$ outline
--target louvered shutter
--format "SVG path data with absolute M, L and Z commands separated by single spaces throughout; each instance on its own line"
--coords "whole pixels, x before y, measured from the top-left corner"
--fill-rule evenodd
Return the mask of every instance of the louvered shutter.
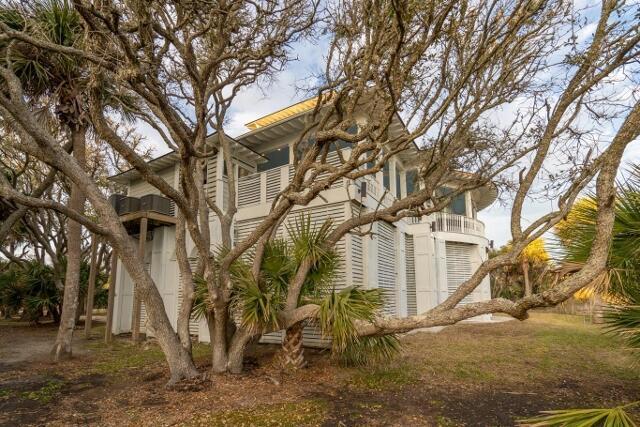
M 333 219 L 334 223 L 340 223 L 344 218 L 345 205 L 342 203 L 338 203 L 299 210 L 292 212 L 277 231 L 277 237 L 286 237 L 287 232 L 286 228 L 295 226 L 295 221 L 301 215 L 310 215 L 312 226 L 316 227 L 320 227 L 326 219 Z M 318 327 L 311 325 L 305 327 L 303 335 L 304 341 L 304 345 L 308 347 L 327 347 L 331 341 L 323 337 Z M 264 218 L 258 218 L 245 221 L 240 221 L 236 226 L 236 242 L 240 242 L 250 234 L 261 222 Z M 334 287 L 339 290 L 346 286 L 346 275 L 344 262 L 341 262 L 338 267 L 334 281 Z M 262 335 L 260 342 L 280 344 L 283 338 L 283 331 Z M 336 244 L 335 249 L 340 259 L 344 261 L 346 254 L 345 238 L 344 237 Z
M 472 270 L 471 269 L 471 251 L 474 245 L 463 243 L 446 241 L 446 246 L 447 285 L 448 295 L 450 295 L 456 291 L 461 284 L 470 278 Z M 459 304 L 465 304 L 471 302 L 471 295 L 467 295 Z
M 396 315 L 397 311 L 396 280 L 396 258 L 395 235 L 395 227 L 387 222 L 381 221 L 377 223 L 378 227 L 378 285 L 384 296 L 384 305 L 383 312 L 388 315 Z
M 417 302 L 416 287 L 415 266 L 414 243 L 412 235 L 407 234 L 405 237 L 405 259 L 406 275 L 407 297 L 407 304 L 408 316 L 417 315 Z

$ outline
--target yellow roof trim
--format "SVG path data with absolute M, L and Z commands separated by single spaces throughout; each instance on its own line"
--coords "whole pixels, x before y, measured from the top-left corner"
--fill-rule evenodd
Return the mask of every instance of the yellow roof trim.
M 317 97 L 316 97 L 302 101 L 280 110 L 262 117 L 244 125 L 251 130 L 255 130 L 286 119 L 293 116 L 312 109 L 316 106 L 317 101 Z

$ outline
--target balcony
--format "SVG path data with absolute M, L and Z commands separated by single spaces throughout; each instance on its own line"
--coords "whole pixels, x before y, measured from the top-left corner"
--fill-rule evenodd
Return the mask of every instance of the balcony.
M 439 212 L 440 213 L 431 214 L 422 220 L 432 224 L 432 231 L 437 232 L 445 232 L 466 234 L 484 237 L 485 229 L 484 223 L 478 220 L 461 215 Z
M 121 221 L 129 233 L 129 234 L 134 235 L 139 233 L 142 219 L 148 224 L 148 229 L 153 230 L 154 227 L 166 225 L 175 225 L 177 221 L 175 217 L 175 206 L 174 202 L 166 198 L 156 194 L 148 194 L 141 197 L 131 197 L 118 194 L 114 194 L 109 197 L 110 203 L 119 216 Z

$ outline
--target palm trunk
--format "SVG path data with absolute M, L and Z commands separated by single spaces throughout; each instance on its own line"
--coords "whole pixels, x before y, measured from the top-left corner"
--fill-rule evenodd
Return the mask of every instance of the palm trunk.
M 303 338 L 304 322 L 297 322 L 286 330 L 285 336 L 282 347 L 281 356 L 281 362 L 283 367 L 296 370 L 301 369 L 307 366 L 307 362 L 304 357 Z
M 78 308 L 79 284 L 81 257 L 81 238 L 82 228 L 80 224 L 68 218 L 67 227 L 67 261 L 65 277 L 62 311 L 57 337 L 51 352 L 54 361 L 71 357 L 73 332 L 76 324 L 76 312 Z M 73 147 L 73 154 L 79 165 L 84 168 L 86 161 L 85 151 L 86 135 L 86 127 L 82 126 L 75 127 L 71 125 L 71 135 Z M 68 203 L 69 208 L 79 212 L 83 211 L 85 196 L 79 187 L 74 183 L 71 188 L 71 193 Z

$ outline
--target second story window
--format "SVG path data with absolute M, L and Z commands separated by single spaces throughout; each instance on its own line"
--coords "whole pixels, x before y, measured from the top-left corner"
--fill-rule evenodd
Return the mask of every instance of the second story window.
M 402 185 L 401 184 L 401 174 L 402 170 L 400 169 L 398 164 L 396 164 L 395 173 L 395 182 L 396 198 L 400 198 L 402 193 L 401 192 Z
M 267 158 L 267 162 L 258 165 L 258 172 L 260 172 L 272 169 L 289 164 L 289 147 L 285 146 L 275 150 L 270 151 L 263 154 Z
M 384 163 L 383 170 L 383 183 L 384 187 L 388 190 L 390 190 L 390 166 L 388 161 Z
M 454 214 L 459 215 L 466 215 L 466 204 L 465 193 L 455 195 L 449 204 L 445 209 L 445 212 Z M 437 191 L 439 197 L 445 196 L 455 191 L 447 187 L 443 187 Z
M 418 175 L 416 170 L 410 170 L 406 172 L 406 189 L 407 195 L 413 194 L 414 192 L 418 190 Z

